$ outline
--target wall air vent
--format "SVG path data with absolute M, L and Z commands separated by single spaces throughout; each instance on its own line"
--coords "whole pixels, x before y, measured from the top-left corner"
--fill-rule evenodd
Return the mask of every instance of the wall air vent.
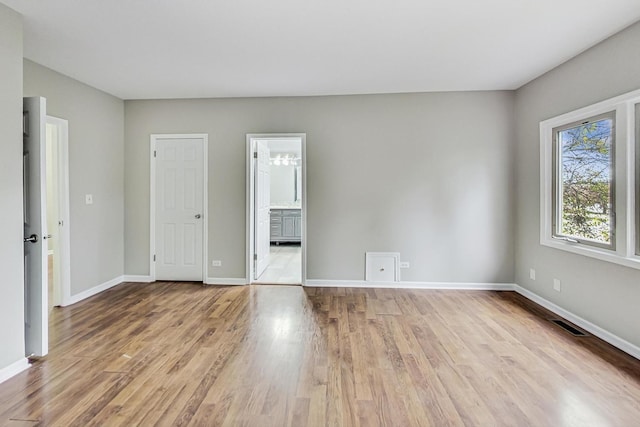
M 382 282 L 400 282 L 400 277 L 399 265 L 400 259 L 400 253 L 394 252 L 365 252 L 365 281 Z

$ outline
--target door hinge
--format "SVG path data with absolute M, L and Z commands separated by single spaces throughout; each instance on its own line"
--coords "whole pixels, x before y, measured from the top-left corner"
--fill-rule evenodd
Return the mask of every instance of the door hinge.
M 257 262 L 258 257 L 257 259 L 257 255 L 255 252 L 253 257 L 255 262 L 256 260 Z
M 157 152 L 155 149 L 153 154 L 155 159 L 156 156 L 157 158 Z
M 156 259 L 156 255 L 153 256 L 153 260 L 155 263 Z
M 256 160 L 258 158 L 258 154 L 259 153 L 255 152 L 254 151 L 253 156 Z

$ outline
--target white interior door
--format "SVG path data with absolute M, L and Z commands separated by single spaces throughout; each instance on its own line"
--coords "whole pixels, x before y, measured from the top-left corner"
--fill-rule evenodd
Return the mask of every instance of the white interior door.
M 68 161 L 68 120 L 46 116 L 46 162 L 47 176 L 46 180 L 47 194 L 47 224 L 49 256 L 53 256 L 53 284 L 49 283 L 49 310 L 53 306 L 66 304 L 70 297 L 70 257 L 69 200 Z
M 255 238 L 256 270 L 255 276 L 257 280 L 265 270 L 269 264 L 270 240 L 270 151 L 267 141 L 263 141 L 257 140 L 256 145 L 257 159 L 255 173 L 255 200 L 256 212 L 255 219 L 256 223 L 255 227 L 256 231 Z
M 203 226 L 204 168 L 204 138 L 157 138 L 155 146 L 155 187 L 156 191 L 155 200 L 155 279 L 162 280 L 203 281 Z
M 48 311 L 47 286 L 46 203 L 45 158 L 46 146 L 45 142 L 46 108 L 46 100 L 40 97 L 24 98 L 23 104 L 24 114 L 23 155 L 24 228 L 24 247 L 25 333 L 25 355 L 45 356 L 48 352 Z

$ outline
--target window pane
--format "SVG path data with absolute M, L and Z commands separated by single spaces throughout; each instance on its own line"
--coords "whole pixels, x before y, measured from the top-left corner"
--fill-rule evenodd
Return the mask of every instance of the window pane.
M 612 212 L 613 200 L 613 117 L 608 117 L 557 131 L 560 175 L 559 204 L 560 208 L 557 231 L 561 235 L 589 240 L 607 245 L 612 243 L 613 216 Z

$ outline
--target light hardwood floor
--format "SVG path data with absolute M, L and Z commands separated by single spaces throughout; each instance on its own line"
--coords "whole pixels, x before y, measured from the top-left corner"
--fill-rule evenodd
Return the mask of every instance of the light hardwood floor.
M 288 286 L 204 287 L 196 284 L 159 282 L 150 284 L 124 284 L 71 307 L 55 309 L 51 321 L 51 354 L 28 370 L 0 385 L 0 426 L 89 426 L 93 425 L 302 426 L 637 426 L 640 420 L 640 362 L 593 337 L 575 338 L 547 320 L 553 315 L 512 292 L 363 289 L 319 289 Z

